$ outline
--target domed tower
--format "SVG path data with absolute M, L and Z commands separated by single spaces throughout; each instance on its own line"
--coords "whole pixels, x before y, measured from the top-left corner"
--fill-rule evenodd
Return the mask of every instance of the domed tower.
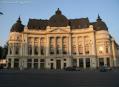
M 97 22 L 95 23 L 94 28 L 96 31 L 103 30 L 107 30 L 108 32 L 108 29 L 105 23 L 106 22 L 103 22 L 99 15 L 98 13 L 98 15 Z
M 20 16 L 14 25 L 13 23 L 13 26 L 11 28 L 9 37 L 8 44 L 9 45 L 8 48 L 8 55 L 20 55 L 21 53 L 20 54 L 21 47 L 22 37 L 22 33 L 24 30 L 24 26 L 21 22 Z
M 110 55 L 111 53 L 111 45 L 110 38 L 111 40 L 110 35 L 110 33 L 109 35 L 108 29 L 105 23 L 105 21 L 104 23 L 98 14 L 98 16 L 97 21 L 94 26 L 94 28 L 96 32 L 96 41 L 97 49 L 96 47 L 97 51 L 96 49 L 97 55 L 98 56 Z
M 20 16 L 14 25 L 13 23 L 13 25 L 10 31 L 13 32 L 22 32 L 24 30 L 24 26 L 21 21 Z
M 63 15 L 62 14 L 62 13 L 59 8 L 58 8 L 56 12 L 55 11 L 55 15 L 51 16 L 51 17 L 48 22 L 48 25 L 51 27 L 64 27 L 68 26 L 68 19 Z

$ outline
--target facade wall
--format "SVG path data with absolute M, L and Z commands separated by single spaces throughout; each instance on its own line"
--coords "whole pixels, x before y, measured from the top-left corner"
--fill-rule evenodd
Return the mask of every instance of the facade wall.
M 90 25 L 89 28 L 81 29 L 75 29 L 71 30 L 70 27 L 71 26 L 63 27 L 49 27 L 48 25 L 46 30 L 30 30 L 26 27 L 25 26 L 24 32 L 19 33 L 17 32 L 10 32 L 9 40 L 8 43 L 9 43 L 8 50 L 8 57 L 7 55 L 8 63 L 8 67 L 13 68 L 21 68 L 19 69 L 26 68 L 46 69 L 62 69 L 69 66 L 76 66 L 82 68 L 96 68 L 105 65 L 107 65 L 111 67 L 115 67 L 118 65 L 118 61 L 115 60 L 117 59 L 115 45 L 113 41 L 111 40 L 109 32 L 105 30 L 97 31 L 94 30 L 92 25 Z

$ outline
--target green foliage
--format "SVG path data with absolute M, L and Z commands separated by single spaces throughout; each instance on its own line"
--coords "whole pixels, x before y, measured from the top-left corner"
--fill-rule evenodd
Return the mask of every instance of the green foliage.
M 8 44 L 5 44 L 4 47 L 0 46 L 0 58 L 6 58 L 8 51 Z

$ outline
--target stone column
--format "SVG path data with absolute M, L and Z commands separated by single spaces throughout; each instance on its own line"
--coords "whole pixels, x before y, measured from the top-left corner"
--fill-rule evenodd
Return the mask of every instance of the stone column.
M 38 46 L 38 53 L 39 57 L 41 54 L 41 49 L 40 51 L 41 48 L 40 39 L 39 37 Z
M 83 60 L 84 70 L 86 67 L 86 58 L 83 58 Z
M 72 45 L 71 38 L 71 34 L 69 34 L 69 54 L 71 57 L 71 49 Z
M 50 38 L 51 37 L 47 36 L 46 41 L 46 56 L 50 55 L 49 54 L 50 44 Z
M 83 36 L 82 40 L 83 38 L 83 55 L 85 55 L 85 38 Z
M 108 58 L 104 58 L 104 65 L 107 65 L 107 60 L 106 59 Z
M 63 48 L 62 44 L 63 45 L 62 41 L 62 37 L 59 39 L 61 40 L 60 43 L 61 51 L 60 52 L 61 56 L 63 54 L 63 50 L 62 46 Z
M 79 67 L 79 59 L 77 57 L 77 67 Z
M 32 55 L 34 55 L 34 38 L 32 38 Z
M 57 50 L 56 45 L 56 37 L 54 37 L 54 53 L 56 56 L 56 48 Z
M 24 55 L 28 55 L 28 49 L 27 45 L 28 47 L 27 40 L 27 34 L 25 34 L 23 40 L 24 45 L 23 43 L 24 46 L 23 47 L 24 53 L 23 51 Z
M 14 68 L 14 58 L 11 58 L 11 68 Z
M 13 49 L 12 54 L 14 57 L 15 53 L 15 43 L 13 43 Z
M 76 54 L 79 55 L 78 46 L 78 37 L 76 37 Z

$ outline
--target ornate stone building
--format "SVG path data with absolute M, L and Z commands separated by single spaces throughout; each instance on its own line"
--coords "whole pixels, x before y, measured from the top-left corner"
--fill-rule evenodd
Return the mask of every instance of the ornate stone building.
M 51 16 L 49 20 L 35 19 L 29 19 L 27 26 L 22 25 L 20 17 L 18 19 L 15 24 L 11 28 L 8 42 L 9 46 L 8 47 L 8 53 L 7 58 L 8 62 L 7 63 L 8 67 L 13 68 L 25 68 L 46 69 L 62 69 L 69 66 L 76 66 L 82 68 L 96 68 L 105 65 L 112 67 L 114 67 L 118 66 L 119 57 L 117 53 L 117 46 L 118 46 L 115 41 L 109 33 L 108 29 L 106 25 L 102 20 L 99 15 L 96 21 L 97 22 L 89 22 L 88 18 L 71 19 L 67 19 L 62 13 L 59 9 L 58 9 L 53 16 Z

